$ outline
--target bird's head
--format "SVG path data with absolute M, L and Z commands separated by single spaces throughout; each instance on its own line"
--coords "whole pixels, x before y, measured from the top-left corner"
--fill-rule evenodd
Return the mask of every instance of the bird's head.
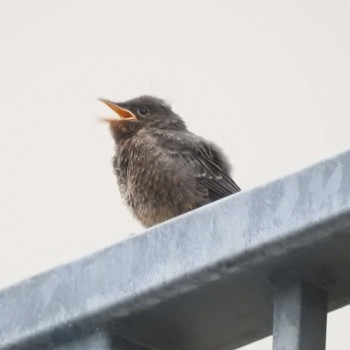
M 173 112 L 170 106 L 164 101 L 155 97 L 147 96 L 141 96 L 125 102 L 119 103 L 104 99 L 100 100 L 117 113 L 115 118 L 103 118 L 102 121 L 108 122 L 115 140 L 118 141 L 133 135 L 142 128 L 154 128 L 166 130 L 186 130 L 186 126 L 184 122 L 177 114 Z

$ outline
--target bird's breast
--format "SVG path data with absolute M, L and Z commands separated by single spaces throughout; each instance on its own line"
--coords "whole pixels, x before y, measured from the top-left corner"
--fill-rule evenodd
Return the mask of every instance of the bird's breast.
M 185 168 L 180 169 L 179 165 L 164 148 L 158 147 L 156 142 L 151 138 L 144 137 L 140 139 L 131 140 L 118 149 L 114 161 L 115 170 L 121 194 L 132 209 L 135 215 L 147 226 L 153 225 L 154 223 L 163 221 L 192 209 L 196 207 L 195 188 L 195 184 L 193 180 L 187 173 Z

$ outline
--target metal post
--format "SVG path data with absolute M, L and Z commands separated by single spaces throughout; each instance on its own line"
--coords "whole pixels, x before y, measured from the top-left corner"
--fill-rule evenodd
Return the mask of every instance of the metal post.
M 273 350 L 324 350 L 326 337 L 327 309 L 327 292 L 322 288 L 312 283 L 301 281 L 295 281 L 281 284 L 276 288 L 274 300 L 273 339 Z

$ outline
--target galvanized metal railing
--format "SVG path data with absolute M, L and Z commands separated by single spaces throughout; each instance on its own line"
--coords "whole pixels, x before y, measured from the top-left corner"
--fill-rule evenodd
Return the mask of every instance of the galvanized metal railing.
M 0 292 L 0 349 L 79 349 L 90 350 L 130 349 L 191 350 L 234 349 L 274 333 L 273 350 L 321 350 L 325 348 L 326 321 L 327 312 L 350 304 L 350 151 L 297 173 L 264 186 L 232 196 L 147 230 L 144 233 L 84 258 L 29 279 Z

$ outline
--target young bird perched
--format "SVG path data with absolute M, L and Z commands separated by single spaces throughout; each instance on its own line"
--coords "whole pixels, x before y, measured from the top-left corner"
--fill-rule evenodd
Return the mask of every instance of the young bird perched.
M 184 122 L 171 108 L 165 101 L 154 97 L 143 96 L 121 103 L 100 99 L 117 114 L 118 118 L 103 119 L 109 124 L 116 146 L 116 152 L 113 160 L 113 164 L 121 194 L 137 219 L 145 226 L 151 226 L 239 191 L 241 190 L 229 175 L 230 167 L 222 153 L 215 145 L 188 131 Z

